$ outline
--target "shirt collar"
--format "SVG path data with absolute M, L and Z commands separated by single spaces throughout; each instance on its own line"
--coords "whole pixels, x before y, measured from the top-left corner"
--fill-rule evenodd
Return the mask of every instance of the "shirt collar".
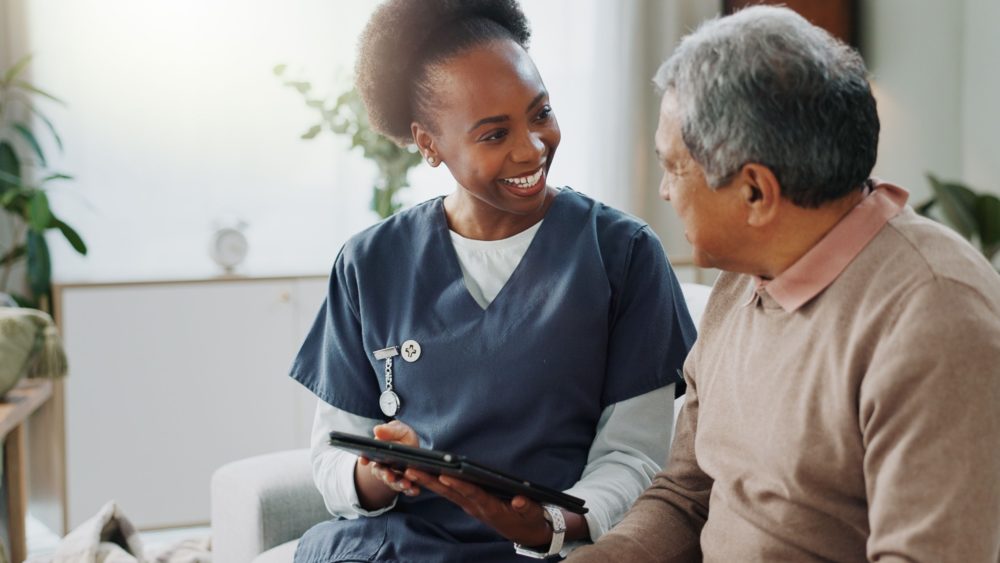
M 878 233 L 890 219 L 900 213 L 908 198 L 908 193 L 905 189 L 889 183 L 873 180 L 869 194 L 848 213 L 815 245 L 786 270 L 770 281 L 755 276 L 757 293 L 764 289 L 788 314 L 795 311 L 827 288 Z

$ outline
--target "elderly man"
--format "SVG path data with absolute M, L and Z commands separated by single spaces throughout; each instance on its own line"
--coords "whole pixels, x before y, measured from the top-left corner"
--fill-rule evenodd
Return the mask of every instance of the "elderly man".
M 906 207 L 906 190 L 868 178 L 875 161 L 879 123 L 862 60 L 851 50 L 786 8 L 757 7 L 706 23 L 686 38 L 656 76 L 664 92 L 655 144 L 665 172 L 659 192 L 676 208 L 700 265 L 723 269 L 704 314 L 699 338 L 683 369 L 689 390 L 668 464 L 619 525 L 592 546 L 576 551 L 570 561 L 853 561 L 996 562 L 1000 556 L 1000 277 L 968 243 Z

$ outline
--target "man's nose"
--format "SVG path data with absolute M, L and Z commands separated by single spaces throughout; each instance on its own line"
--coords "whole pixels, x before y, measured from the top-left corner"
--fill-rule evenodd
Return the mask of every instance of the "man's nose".
M 659 189 L 659 194 L 662 199 L 669 202 L 670 200 L 670 192 L 668 183 L 665 174 L 660 182 Z

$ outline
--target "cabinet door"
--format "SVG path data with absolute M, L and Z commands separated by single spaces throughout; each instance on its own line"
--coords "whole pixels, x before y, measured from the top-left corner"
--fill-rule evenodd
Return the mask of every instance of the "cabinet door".
M 296 311 L 295 281 L 248 281 L 64 288 L 62 296 L 62 325 L 71 371 L 66 381 L 67 478 L 69 527 L 74 528 L 113 498 L 137 527 L 146 528 L 206 523 L 209 518 L 209 485 L 211 473 L 222 464 L 244 457 L 308 445 L 308 435 L 301 434 L 301 387 L 286 375 L 301 340 Z
M 312 277 L 295 279 L 295 290 L 293 294 L 295 318 L 295 352 L 297 352 L 308 332 L 312 327 L 323 304 L 328 290 L 328 278 L 322 277 Z M 304 446 L 308 446 L 312 427 L 313 419 L 318 399 L 314 394 L 301 385 L 296 385 L 295 401 L 297 416 L 297 434 L 304 442 Z

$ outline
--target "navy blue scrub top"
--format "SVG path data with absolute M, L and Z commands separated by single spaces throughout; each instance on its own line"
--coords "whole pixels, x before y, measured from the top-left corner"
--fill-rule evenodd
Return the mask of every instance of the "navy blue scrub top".
M 354 236 L 345 245 L 335 263 L 326 300 L 293 365 L 290 375 L 332 406 L 368 418 L 385 420 L 378 399 L 385 387 L 384 361 L 376 360 L 372 352 L 414 339 L 421 346 L 420 358 L 412 363 L 393 358 L 393 385 L 402 405 L 396 417 L 416 430 L 423 446 L 458 453 L 557 490 L 566 490 L 580 480 L 603 408 L 678 381 L 678 373 L 696 334 L 679 287 L 659 240 L 645 223 L 565 187 L 556 196 L 525 255 L 492 303 L 484 311 L 468 292 L 449 232 L 441 196 L 410 208 Z M 395 509 L 378 517 L 330 521 L 313 528 L 301 539 L 295 561 L 523 561 L 503 537 L 446 500 L 426 491 L 416 498 L 400 496 Z

